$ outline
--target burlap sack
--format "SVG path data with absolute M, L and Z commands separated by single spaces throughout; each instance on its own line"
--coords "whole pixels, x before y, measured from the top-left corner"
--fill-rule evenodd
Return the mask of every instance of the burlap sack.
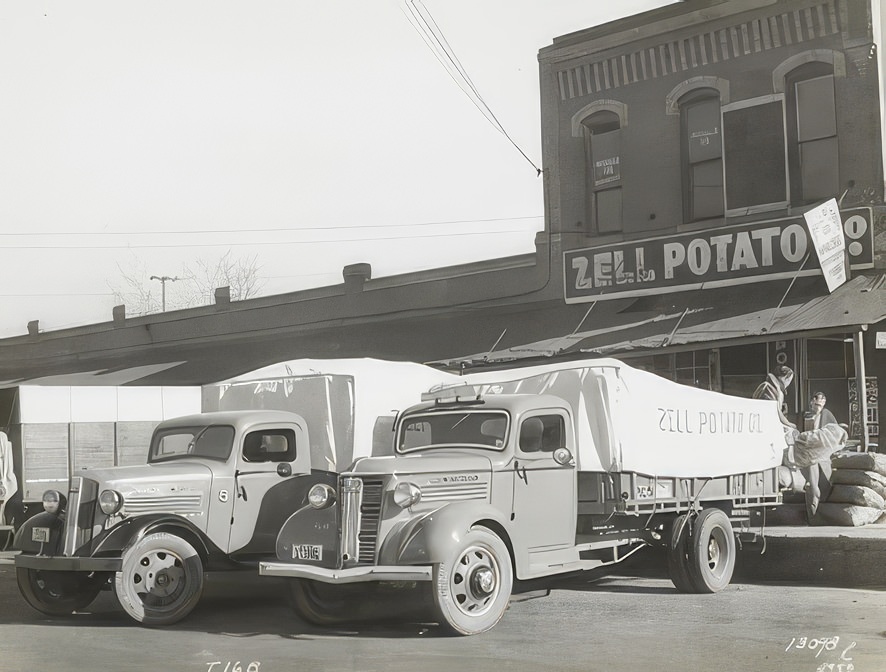
M 872 471 L 886 477 L 886 454 L 872 453 L 840 453 L 831 457 L 832 466 L 838 469 L 856 469 L 866 471 Z
M 886 477 L 872 471 L 865 471 L 857 469 L 834 469 L 831 478 L 831 483 L 836 484 L 855 485 L 868 487 L 874 491 L 886 500 Z
M 816 525 L 862 526 L 876 522 L 884 514 L 881 509 L 838 503 L 826 502 L 819 505 L 816 516 L 811 522 Z
M 833 486 L 827 500 L 828 502 L 850 504 L 878 509 L 882 511 L 886 507 L 886 503 L 882 497 L 870 488 L 864 486 L 854 485 L 839 484 Z
M 819 429 L 802 432 L 796 437 L 794 445 L 794 462 L 799 467 L 806 467 L 818 463 L 828 461 L 835 452 L 841 450 L 844 446 L 848 436 L 845 429 L 836 424 L 827 424 Z

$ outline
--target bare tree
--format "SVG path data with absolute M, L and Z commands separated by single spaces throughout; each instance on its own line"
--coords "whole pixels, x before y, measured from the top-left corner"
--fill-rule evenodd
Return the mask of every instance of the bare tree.
M 164 293 L 167 311 L 213 304 L 215 288 L 229 286 L 232 300 L 243 300 L 258 295 L 266 282 L 259 275 L 260 267 L 256 256 L 235 258 L 229 250 L 215 261 L 202 258 L 195 258 L 190 266 L 186 265 L 173 277 L 166 276 L 167 281 L 157 285 L 151 281 L 152 273 L 148 272 L 146 263 L 133 255 L 133 259 L 124 267 L 117 263 L 120 274 L 119 283 L 108 283 L 117 302 L 125 304 L 129 315 L 143 315 L 161 312 L 161 293 Z
M 120 274 L 119 284 L 115 285 L 110 282 L 108 284 L 114 294 L 115 302 L 126 305 L 128 313 L 132 315 L 142 315 L 160 312 L 161 304 L 159 296 L 154 294 L 154 288 L 149 282 L 149 275 L 144 261 L 132 255 L 132 259 L 125 269 L 118 262 L 117 267 Z
M 189 284 L 189 292 L 184 296 L 186 307 L 212 304 L 214 297 L 215 288 L 229 286 L 232 301 L 243 300 L 257 295 L 265 283 L 257 274 L 260 269 L 255 256 L 244 258 L 234 258 L 229 250 L 214 263 L 204 259 L 196 259 L 192 267 L 183 270 L 182 279 Z

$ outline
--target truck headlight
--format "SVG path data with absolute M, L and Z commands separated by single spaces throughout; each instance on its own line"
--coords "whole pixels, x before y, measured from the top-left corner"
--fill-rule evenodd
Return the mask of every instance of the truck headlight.
M 393 499 L 396 505 L 402 508 L 408 508 L 418 503 L 421 499 L 421 491 L 419 487 L 409 482 L 400 482 L 395 488 L 393 494 Z
M 99 497 L 99 504 L 102 512 L 109 516 L 115 514 L 122 508 L 123 502 L 123 497 L 119 492 L 112 490 L 103 490 Z
M 333 488 L 326 484 L 316 484 L 309 490 L 308 497 L 308 501 L 311 506 L 316 509 L 323 509 L 328 507 L 335 502 L 335 492 Z
M 66 504 L 66 497 L 60 492 L 56 490 L 48 490 L 43 493 L 42 502 L 44 510 L 49 513 L 59 513 L 65 510 L 64 509 Z

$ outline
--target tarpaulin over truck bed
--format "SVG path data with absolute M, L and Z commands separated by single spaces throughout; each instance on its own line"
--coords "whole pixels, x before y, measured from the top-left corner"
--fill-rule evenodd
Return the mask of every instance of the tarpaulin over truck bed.
M 469 374 L 462 377 L 459 383 L 473 386 L 484 394 L 509 393 L 551 394 L 563 398 L 572 408 L 578 445 L 577 468 L 586 471 L 628 471 L 657 476 L 701 478 L 760 471 L 777 466 L 781 463 L 786 443 L 775 402 L 741 398 L 679 384 L 612 359 L 592 360 Z

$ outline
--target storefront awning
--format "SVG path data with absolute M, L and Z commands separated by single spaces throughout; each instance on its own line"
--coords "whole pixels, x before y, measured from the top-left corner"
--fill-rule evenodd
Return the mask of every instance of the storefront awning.
M 612 355 L 705 343 L 712 347 L 754 340 L 769 340 L 771 336 L 797 337 L 852 332 L 886 319 L 886 275 L 863 276 L 859 275 L 829 294 L 822 277 L 800 278 L 794 283 L 770 282 L 705 289 L 639 298 L 615 313 L 604 310 L 595 314 L 595 304 L 591 304 L 579 330 L 547 339 L 447 362 L 448 367 L 459 363 L 493 362 L 585 354 Z

